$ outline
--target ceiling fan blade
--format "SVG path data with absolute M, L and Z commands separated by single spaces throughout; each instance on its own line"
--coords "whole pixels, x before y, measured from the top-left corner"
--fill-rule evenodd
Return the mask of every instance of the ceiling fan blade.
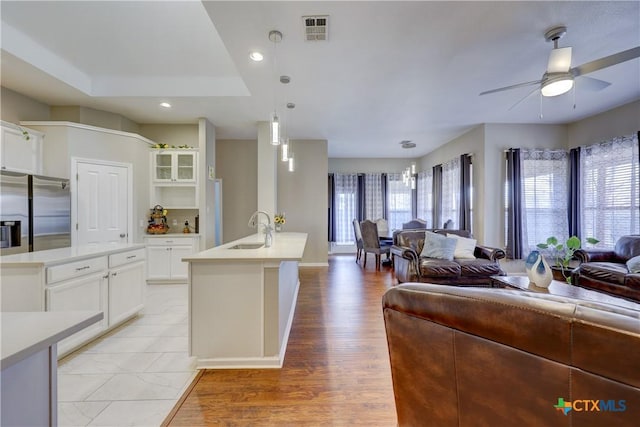
M 556 48 L 551 51 L 549 58 L 547 69 L 547 73 L 565 73 L 569 71 L 571 65 L 572 47 L 565 47 L 563 48 Z
M 493 93 L 504 91 L 521 87 L 529 86 L 534 85 L 538 85 L 541 83 L 541 79 L 536 81 L 532 81 L 513 85 L 495 89 L 483 92 L 479 94 L 480 96 Z
M 581 65 L 573 68 L 570 71 L 575 77 L 583 75 L 627 61 L 640 57 L 640 46 L 633 48 L 610 55 Z
M 538 93 L 539 92 L 539 88 L 536 88 L 524 97 L 514 104 L 508 109 L 510 111 L 529 98 L 534 94 Z
M 576 86 L 580 88 L 585 88 L 594 91 L 598 91 L 603 89 L 611 85 L 609 82 L 594 78 L 586 76 L 582 76 L 576 80 Z

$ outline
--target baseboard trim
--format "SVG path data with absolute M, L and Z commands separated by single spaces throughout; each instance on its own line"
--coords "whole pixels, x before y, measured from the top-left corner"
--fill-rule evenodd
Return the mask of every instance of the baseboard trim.
M 306 267 L 327 267 L 329 266 L 328 262 L 325 262 L 321 263 L 300 263 L 299 266 L 303 268 Z

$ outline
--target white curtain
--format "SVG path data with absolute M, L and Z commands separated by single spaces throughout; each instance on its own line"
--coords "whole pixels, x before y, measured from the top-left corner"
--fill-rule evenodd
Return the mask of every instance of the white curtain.
M 418 173 L 417 182 L 417 217 L 424 220 L 427 222 L 427 228 L 432 228 L 433 216 L 433 174 L 432 169 L 428 171 L 423 171 Z
M 412 203 L 411 190 L 410 186 L 404 184 L 401 173 L 389 173 L 387 176 L 388 181 L 387 185 L 388 225 L 390 231 L 402 228 L 402 224 L 412 219 Z
M 459 220 L 460 192 L 460 159 L 456 158 L 442 165 L 442 201 L 441 218 L 444 224 L 436 224 L 436 228 L 442 227 L 450 219 L 452 223 L 450 228 L 457 229 Z
M 544 243 L 548 237 L 553 236 L 563 243 L 568 237 L 568 152 L 564 150 L 521 149 L 521 182 L 523 206 L 523 249 L 526 254 L 535 249 L 538 243 Z
M 357 203 L 357 174 L 342 174 L 334 173 L 335 197 L 335 217 L 336 221 L 335 228 L 335 240 L 337 244 L 352 244 L 355 240 L 352 221 L 357 218 L 357 213 L 356 209 Z
M 581 166 L 582 238 L 593 237 L 601 241 L 599 246 L 613 248 L 616 242 L 620 236 L 631 234 L 640 234 L 640 196 L 638 138 L 636 134 L 615 138 L 611 140 L 590 146 L 582 147 L 580 159 Z
M 368 173 L 364 175 L 364 181 L 365 197 L 364 201 L 365 209 L 365 218 L 374 221 L 384 217 L 384 212 L 382 178 L 382 174 L 378 173 L 370 174 Z

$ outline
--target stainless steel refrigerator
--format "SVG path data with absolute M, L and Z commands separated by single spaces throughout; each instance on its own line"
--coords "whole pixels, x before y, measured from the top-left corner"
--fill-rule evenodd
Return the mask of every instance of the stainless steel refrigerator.
M 65 179 L 24 174 L 6 171 L 0 171 L 0 255 L 28 252 L 71 246 L 71 218 L 70 214 L 71 204 L 69 180 Z

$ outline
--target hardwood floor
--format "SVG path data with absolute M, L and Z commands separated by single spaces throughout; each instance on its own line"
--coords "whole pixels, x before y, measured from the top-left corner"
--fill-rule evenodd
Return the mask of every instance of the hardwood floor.
M 197 379 L 164 423 L 169 426 L 199 426 L 212 425 L 243 426 L 291 426 L 314 425 L 350 426 L 357 425 L 393 426 L 397 424 L 387 348 L 381 306 L 381 295 L 396 282 L 391 269 L 384 266 L 377 273 L 374 263 L 369 263 L 366 269 L 354 262 L 355 255 L 330 256 L 328 268 L 302 268 L 300 272 L 300 287 L 297 305 L 283 369 L 235 370 L 205 370 Z

